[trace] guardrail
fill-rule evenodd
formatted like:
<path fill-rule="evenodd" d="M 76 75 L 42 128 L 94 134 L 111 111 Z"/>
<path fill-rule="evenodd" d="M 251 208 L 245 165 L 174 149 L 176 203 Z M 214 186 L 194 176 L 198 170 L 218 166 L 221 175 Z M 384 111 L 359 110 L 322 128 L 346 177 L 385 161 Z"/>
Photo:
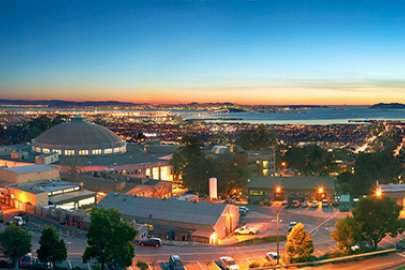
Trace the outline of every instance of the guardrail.
<path fill-rule="evenodd" d="M 256 268 L 251 268 L 251 270 L 259 270 L 276 269 L 294 267 L 310 266 L 319 265 L 330 263 L 333 263 L 347 261 L 352 260 L 358 258 L 363 258 L 376 255 L 388 254 L 389 253 L 396 252 L 396 248 L 390 248 L 392 249 L 387 249 L 371 252 L 365 253 L 346 256 L 316 261 L 297 263 L 285 265 L 272 266 Z"/>

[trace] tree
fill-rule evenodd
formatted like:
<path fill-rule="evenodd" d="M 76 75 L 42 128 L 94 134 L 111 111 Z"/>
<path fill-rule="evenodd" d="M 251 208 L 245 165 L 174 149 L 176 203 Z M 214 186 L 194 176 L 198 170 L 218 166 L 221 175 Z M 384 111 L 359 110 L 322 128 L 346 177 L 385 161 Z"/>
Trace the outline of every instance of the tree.
<path fill-rule="evenodd" d="M 249 171 L 241 167 L 236 161 L 235 157 L 229 156 L 220 156 L 213 162 L 214 170 L 214 175 L 218 180 L 218 190 L 223 193 L 230 194 L 233 189 L 238 188 L 245 188 L 250 175 Z"/>
<path fill-rule="evenodd" d="M 31 251 L 31 235 L 23 228 L 15 224 L 12 224 L 6 228 L 0 235 L 0 243 L 3 248 L 5 255 L 11 258 L 17 269 L 18 269 L 20 260 L 23 256 Z"/>
<path fill-rule="evenodd" d="M 360 235 L 358 227 L 355 221 L 352 217 L 345 217 L 347 218 L 340 219 L 336 222 L 335 227 L 335 231 L 331 231 L 331 236 L 337 243 L 338 249 L 346 253 L 348 253 L 351 251 L 351 247 L 355 245 L 359 242 L 360 238 Z"/>
<path fill-rule="evenodd" d="M 370 197 L 361 198 L 358 202 L 356 206 L 352 211 L 354 220 L 358 225 L 361 239 L 370 243 L 376 248 L 379 242 L 388 234 L 393 237 L 405 231 L 404 222 L 398 219 L 402 207 L 397 205 L 392 199 L 386 196 L 380 198 L 369 196 Z"/>
<path fill-rule="evenodd" d="M 38 258 L 41 262 L 46 263 L 51 263 L 52 270 L 55 266 L 55 263 L 66 260 L 67 256 L 67 251 L 65 243 L 63 239 L 59 239 L 57 232 L 52 225 L 46 227 L 42 230 L 42 234 L 39 241 L 40 247 L 37 251 Z"/>
<path fill-rule="evenodd" d="M 297 223 L 293 228 L 289 234 L 287 238 L 286 247 L 286 251 L 291 261 L 304 261 L 309 259 L 314 250 L 312 239 L 308 232 L 305 229 L 304 225 L 301 223 Z"/>
<path fill-rule="evenodd" d="M 96 207 L 92 209 L 90 217 L 91 223 L 87 235 L 88 241 L 88 245 L 83 255 L 83 262 L 87 262 L 91 259 L 96 259 L 100 264 L 102 270 L 104 270 L 105 264 L 116 264 L 122 267 L 126 267 L 131 265 L 134 254 L 134 247 L 131 241 L 133 240 L 137 232 L 130 223 L 122 219 L 121 214 L 115 209 L 105 209 Z"/>
<path fill-rule="evenodd" d="M 245 130 L 240 133 L 238 138 L 237 138 L 235 143 L 241 147 L 246 150 L 261 150 L 267 148 L 276 144 L 276 137 L 275 135 L 270 133 L 265 127 L 266 126 L 259 126 L 259 127 L 255 129 Z"/>
<path fill-rule="evenodd" d="M 136 264 L 137 267 L 141 270 L 147 270 L 149 268 L 148 264 L 144 261 L 138 261 Z"/>
<path fill-rule="evenodd" d="M 370 188 L 377 180 L 380 183 L 390 183 L 397 179 L 401 172 L 402 171 L 401 166 L 399 159 L 394 157 L 392 153 L 387 151 L 382 152 L 370 153 L 360 153 L 356 160 L 355 171 L 355 176 L 354 180 L 352 184 L 352 190 L 356 192 L 355 196 L 356 195 L 362 195 L 370 193 Z"/>
<path fill-rule="evenodd" d="M 332 155 L 320 147 L 316 145 L 308 145 L 303 147 L 294 147 L 288 150 L 285 157 L 287 163 L 289 167 L 294 168 L 300 171 L 304 175 L 320 175 L 327 174 L 332 164 Z"/>
<path fill-rule="evenodd" d="M 341 194 L 345 194 L 349 193 L 350 194 L 354 194 L 355 192 L 355 191 L 353 187 L 354 176 L 352 173 L 348 172 L 344 172 L 340 174 L 339 174 L 337 178 L 337 188 L 339 193 Z"/>

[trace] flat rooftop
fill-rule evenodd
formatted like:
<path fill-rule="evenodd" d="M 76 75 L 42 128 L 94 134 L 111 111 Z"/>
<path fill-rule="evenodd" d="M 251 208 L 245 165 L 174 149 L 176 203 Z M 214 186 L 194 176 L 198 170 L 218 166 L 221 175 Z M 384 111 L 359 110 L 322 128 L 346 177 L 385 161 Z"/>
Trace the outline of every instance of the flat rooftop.
<path fill-rule="evenodd" d="M 383 193 L 384 192 L 392 193 L 395 192 L 405 192 L 405 184 L 381 184 L 380 187 Z"/>
<path fill-rule="evenodd" d="M 0 170 L 3 170 L 13 172 L 18 174 L 22 174 L 36 172 L 40 171 L 53 170 L 57 169 L 57 167 L 48 165 L 44 165 L 40 164 L 39 165 L 35 165 L 21 166 L 8 168 L 4 167 L 0 168 Z"/>
<path fill-rule="evenodd" d="M 203 225 L 208 225 L 212 226 L 216 224 L 221 215 L 228 205 L 222 204 L 199 202 L 197 203 L 172 199 L 163 199 L 143 197 L 137 197 L 129 195 L 117 194 L 110 193 L 103 199 L 99 202 L 99 206 L 107 208 L 115 208 L 125 216 L 136 218 L 148 218 L 158 220 Z"/>
<path fill-rule="evenodd" d="M 30 193 L 37 194 L 47 192 L 45 193 L 50 193 L 59 191 L 68 190 L 72 189 L 72 191 L 76 188 L 80 188 L 80 184 L 59 180 L 54 180 L 50 181 L 46 181 L 30 183 L 16 185 L 5 181 L 1 181 L 0 184 L 6 186 L 19 189 Z"/>

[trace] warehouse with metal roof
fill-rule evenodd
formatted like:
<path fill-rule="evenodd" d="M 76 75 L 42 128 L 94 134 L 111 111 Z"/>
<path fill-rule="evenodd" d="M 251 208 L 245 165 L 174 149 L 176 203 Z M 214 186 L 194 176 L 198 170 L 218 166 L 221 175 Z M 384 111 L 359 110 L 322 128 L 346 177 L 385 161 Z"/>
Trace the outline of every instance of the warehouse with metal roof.
<path fill-rule="evenodd" d="M 153 235 L 162 237 L 163 239 L 189 241 L 209 242 L 214 243 L 232 233 L 239 223 L 239 212 L 238 207 L 226 204 L 219 204 L 203 202 L 191 202 L 172 199 L 163 199 L 142 197 L 138 197 L 127 195 L 111 193 L 98 203 L 99 206 L 107 208 L 115 208 L 128 220 L 151 225 Z"/>

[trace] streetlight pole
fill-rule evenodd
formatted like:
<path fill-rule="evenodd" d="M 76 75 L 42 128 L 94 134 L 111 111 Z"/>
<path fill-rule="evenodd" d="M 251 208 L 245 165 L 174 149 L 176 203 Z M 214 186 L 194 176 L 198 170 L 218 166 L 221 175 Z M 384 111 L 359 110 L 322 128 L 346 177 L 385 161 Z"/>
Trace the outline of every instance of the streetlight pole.
<path fill-rule="evenodd" d="M 276 209 L 276 225 L 277 237 L 276 241 L 277 239 L 277 265 L 279 265 L 279 256 L 280 258 L 279 253 L 279 215 L 280 207 L 279 205 Z"/>

